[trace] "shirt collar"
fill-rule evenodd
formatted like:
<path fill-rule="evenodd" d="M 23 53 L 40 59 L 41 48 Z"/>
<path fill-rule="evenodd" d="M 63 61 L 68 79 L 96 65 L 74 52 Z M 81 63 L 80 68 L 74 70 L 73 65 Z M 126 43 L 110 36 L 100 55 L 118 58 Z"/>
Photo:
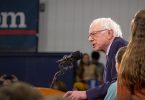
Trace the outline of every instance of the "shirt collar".
<path fill-rule="evenodd" d="M 114 39 L 113 38 L 110 42 L 110 43 L 107 49 L 106 54 L 108 56 L 110 49 L 111 46 Z"/>

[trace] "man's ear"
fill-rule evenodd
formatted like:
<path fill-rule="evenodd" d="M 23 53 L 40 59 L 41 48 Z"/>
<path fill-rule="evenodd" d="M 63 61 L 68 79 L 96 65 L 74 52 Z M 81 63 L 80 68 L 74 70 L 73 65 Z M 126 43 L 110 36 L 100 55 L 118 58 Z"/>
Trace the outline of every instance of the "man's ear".
<path fill-rule="evenodd" d="M 110 41 L 113 37 L 113 32 L 115 32 L 111 29 L 112 30 L 108 30 L 108 38 Z"/>

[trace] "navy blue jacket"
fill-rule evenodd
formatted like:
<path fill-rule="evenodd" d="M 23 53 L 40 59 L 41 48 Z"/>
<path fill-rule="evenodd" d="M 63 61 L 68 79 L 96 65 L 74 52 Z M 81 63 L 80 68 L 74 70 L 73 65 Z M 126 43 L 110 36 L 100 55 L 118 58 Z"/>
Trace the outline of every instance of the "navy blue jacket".
<path fill-rule="evenodd" d="M 117 74 L 115 66 L 116 61 L 115 63 L 115 56 L 119 48 L 127 45 L 128 42 L 122 38 L 118 37 L 116 37 L 113 41 L 110 48 L 107 59 L 105 68 L 104 69 L 104 84 L 98 87 L 91 89 L 90 89 L 86 91 L 88 100 L 95 100 L 103 98 L 102 99 L 104 98 L 111 83 L 112 83 L 117 80 Z"/>

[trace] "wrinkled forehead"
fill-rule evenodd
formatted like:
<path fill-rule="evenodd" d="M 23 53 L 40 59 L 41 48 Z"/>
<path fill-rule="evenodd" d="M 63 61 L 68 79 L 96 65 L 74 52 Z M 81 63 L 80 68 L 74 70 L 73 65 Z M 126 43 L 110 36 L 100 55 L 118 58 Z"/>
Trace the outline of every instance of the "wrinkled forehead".
<path fill-rule="evenodd" d="M 102 23 L 98 22 L 97 23 L 93 23 L 90 25 L 89 32 L 90 33 L 100 30 L 104 29 L 104 26 L 100 24 Z"/>

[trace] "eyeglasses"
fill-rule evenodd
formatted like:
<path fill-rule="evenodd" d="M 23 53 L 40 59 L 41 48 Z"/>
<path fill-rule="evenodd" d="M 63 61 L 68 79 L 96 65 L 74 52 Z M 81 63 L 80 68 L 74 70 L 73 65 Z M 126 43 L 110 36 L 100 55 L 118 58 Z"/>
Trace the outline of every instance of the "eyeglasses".
<path fill-rule="evenodd" d="M 104 29 L 100 30 L 90 33 L 88 37 L 92 36 L 90 37 L 92 37 L 101 32 L 108 30 L 109 29 Z"/>

